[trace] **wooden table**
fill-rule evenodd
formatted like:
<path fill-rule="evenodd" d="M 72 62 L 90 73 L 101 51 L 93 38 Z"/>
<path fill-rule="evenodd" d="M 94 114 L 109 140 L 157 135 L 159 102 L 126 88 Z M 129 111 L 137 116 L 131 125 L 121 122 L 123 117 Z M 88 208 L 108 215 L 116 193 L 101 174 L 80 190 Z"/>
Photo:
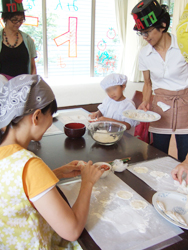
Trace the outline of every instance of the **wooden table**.
<path fill-rule="evenodd" d="M 91 160 L 94 162 L 101 161 L 110 161 L 127 157 L 131 157 L 130 164 L 146 160 L 154 159 L 165 156 L 166 154 L 134 137 L 125 132 L 121 140 L 117 143 L 111 146 L 103 146 L 95 143 L 86 130 L 86 134 L 82 138 L 76 139 L 70 139 L 64 134 L 53 135 L 44 137 L 40 142 L 31 142 L 28 149 L 30 150 L 43 159 L 52 170 L 73 160 L 82 160 L 86 161 Z M 152 204 L 152 197 L 155 192 L 153 189 L 126 169 L 124 172 L 115 174 L 151 204 Z M 188 249 L 188 231 L 184 229 L 184 233 L 180 235 L 180 241 L 174 244 L 173 243 L 173 238 L 168 240 L 172 245 L 163 249 L 170 250 L 183 250 Z M 79 242 L 83 249 L 92 250 L 98 250 L 100 249 L 87 232 L 85 229 L 79 239 Z M 55 119 L 54 124 L 62 130 L 62 123 Z M 149 249 L 161 249 L 162 244 L 156 244 L 158 245 L 148 248 Z"/>

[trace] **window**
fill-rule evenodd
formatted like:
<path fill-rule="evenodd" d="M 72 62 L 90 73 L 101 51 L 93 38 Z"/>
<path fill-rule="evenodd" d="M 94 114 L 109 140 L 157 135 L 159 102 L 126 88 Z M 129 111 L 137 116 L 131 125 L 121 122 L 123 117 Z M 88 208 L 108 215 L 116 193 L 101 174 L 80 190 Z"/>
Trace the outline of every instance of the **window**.
<path fill-rule="evenodd" d="M 47 0 L 47 11 L 48 51 L 48 68 L 49 76 L 60 75 L 67 76 L 82 75 L 86 76 L 90 76 L 90 55 L 91 33 L 91 1 L 80 0 L 62 1 L 57 1 Z"/>
<path fill-rule="evenodd" d="M 42 26 L 43 28 L 42 19 L 42 7 L 41 9 L 42 4 L 42 0 L 24 0 L 23 3 L 25 11 L 26 20 L 23 24 L 20 29 L 24 32 L 30 35 L 32 38 L 34 40 L 37 52 L 37 57 L 35 60 L 37 68 L 37 73 L 41 75 L 45 74 L 44 73 L 44 69 L 43 53 L 43 35 L 42 30 L 43 32 Z"/>
<path fill-rule="evenodd" d="M 94 61 L 95 59 L 94 72 L 94 76 L 104 76 L 111 73 L 115 71 L 117 67 L 117 63 L 120 46 L 119 45 L 120 42 L 118 36 L 116 26 L 115 15 L 115 11 L 114 1 L 105 0 L 101 1 L 102 0 L 97 0 L 96 3 L 96 7 L 95 30 L 95 56 Z"/>
<path fill-rule="evenodd" d="M 116 26 L 114 0 L 30 0 L 23 0 L 24 9 L 26 9 L 26 22 L 21 26 L 21 30 L 29 34 L 34 40 L 36 47 L 38 56 L 36 60 L 37 69 L 37 73 L 46 77 L 61 76 L 96 76 L 94 77 L 104 76 L 116 70 L 119 50 L 119 41 Z M 46 27 L 47 33 L 47 50 L 44 49 L 46 40 L 43 36 L 44 34 L 44 27 Z M 46 13 L 44 13 L 44 5 L 46 8 Z M 44 74 L 45 67 L 47 67 L 46 73 Z"/>

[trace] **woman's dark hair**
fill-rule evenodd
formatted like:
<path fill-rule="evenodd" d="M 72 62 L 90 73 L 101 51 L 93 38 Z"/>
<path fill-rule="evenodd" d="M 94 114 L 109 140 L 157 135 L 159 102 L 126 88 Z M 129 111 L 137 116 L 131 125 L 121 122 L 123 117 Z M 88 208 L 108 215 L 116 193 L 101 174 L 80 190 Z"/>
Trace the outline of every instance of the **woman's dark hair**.
<path fill-rule="evenodd" d="M 49 109 L 50 111 L 52 116 L 56 111 L 57 113 L 57 103 L 55 98 L 51 103 L 46 106 L 45 108 L 41 109 L 41 111 L 44 115 Z"/>
<path fill-rule="evenodd" d="M 9 126 L 8 124 L 6 128 L 4 132 L 1 128 L 0 131 L 0 144 L 1 144 L 8 133 L 9 129 L 11 125 L 10 123 Z"/>
<path fill-rule="evenodd" d="M 158 31 L 162 28 L 165 28 L 163 32 L 163 33 L 167 32 L 170 25 L 170 16 L 168 12 L 166 12 L 160 19 L 157 23 L 152 26 L 153 27 L 155 27 Z M 163 23 L 167 24 L 166 25 L 166 27 L 163 26 Z"/>
<path fill-rule="evenodd" d="M 24 21 L 25 19 L 25 13 L 23 12 L 5 12 L 4 14 L 3 12 L 1 16 L 5 24 L 6 21 L 11 19 L 15 16 L 19 16 L 23 17 Z"/>
<path fill-rule="evenodd" d="M 49 109 L 50 111 L 52 116 L 56 111 L 57 113 L 57 103 L 55 98 L 50 104 L 48 104 L 45 108 L 41 109 L 41 111 L 44 115 Z M 6 127 L 5 131 L 4 131 L 0 129 L 0 144 L 2 143 L 8 133 L 10 127 L 15 125 L 15 124 L 13 121 Z"/>

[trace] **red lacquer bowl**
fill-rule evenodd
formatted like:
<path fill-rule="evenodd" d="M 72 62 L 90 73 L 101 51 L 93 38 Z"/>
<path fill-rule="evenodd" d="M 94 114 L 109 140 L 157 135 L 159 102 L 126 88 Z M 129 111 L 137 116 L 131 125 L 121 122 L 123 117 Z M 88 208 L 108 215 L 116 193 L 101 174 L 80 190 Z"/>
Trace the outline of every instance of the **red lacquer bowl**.
<path fill-rule="evenodd" d="M 85 133 L 86 129 L 85 125 L 81 123 L 69 123 L 64 126 L 64 131 L 66 135 L 70 138 L 78 138 L 82 137 Z"/>

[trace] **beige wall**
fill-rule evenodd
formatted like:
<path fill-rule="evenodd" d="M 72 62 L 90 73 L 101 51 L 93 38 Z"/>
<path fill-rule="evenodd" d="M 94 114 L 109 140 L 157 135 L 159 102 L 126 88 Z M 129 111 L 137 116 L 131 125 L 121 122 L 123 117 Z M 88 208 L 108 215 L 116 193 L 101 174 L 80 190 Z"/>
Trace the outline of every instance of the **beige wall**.
<path fill-rule="evenodd" d="M 105 98 L 106 94 L 104 90 L 100 87 L 100 81 L 95 78 L 95 80 L 89 83 L 84 81 L 83 80 L 84 83 L 78 82 L 74 84 L 73 84 L 72 80 L 71 82 L 65 82 L 61 80 L 57 80 L 55 81 L 51 79 L 47 78 L 46 81 L 52 88 L 56 97 L 57 101 L 58 107 L 62 107 L 76 105 L 99 103 Z M 135 90 L 139 90 L 142 91 L 143 86 L 142 82 L 138 83 L 134 83 L 129 81 L 127 84 L 126 88 L 124 93 L 127 98 L 131 99 L 134 94 Z"/>

